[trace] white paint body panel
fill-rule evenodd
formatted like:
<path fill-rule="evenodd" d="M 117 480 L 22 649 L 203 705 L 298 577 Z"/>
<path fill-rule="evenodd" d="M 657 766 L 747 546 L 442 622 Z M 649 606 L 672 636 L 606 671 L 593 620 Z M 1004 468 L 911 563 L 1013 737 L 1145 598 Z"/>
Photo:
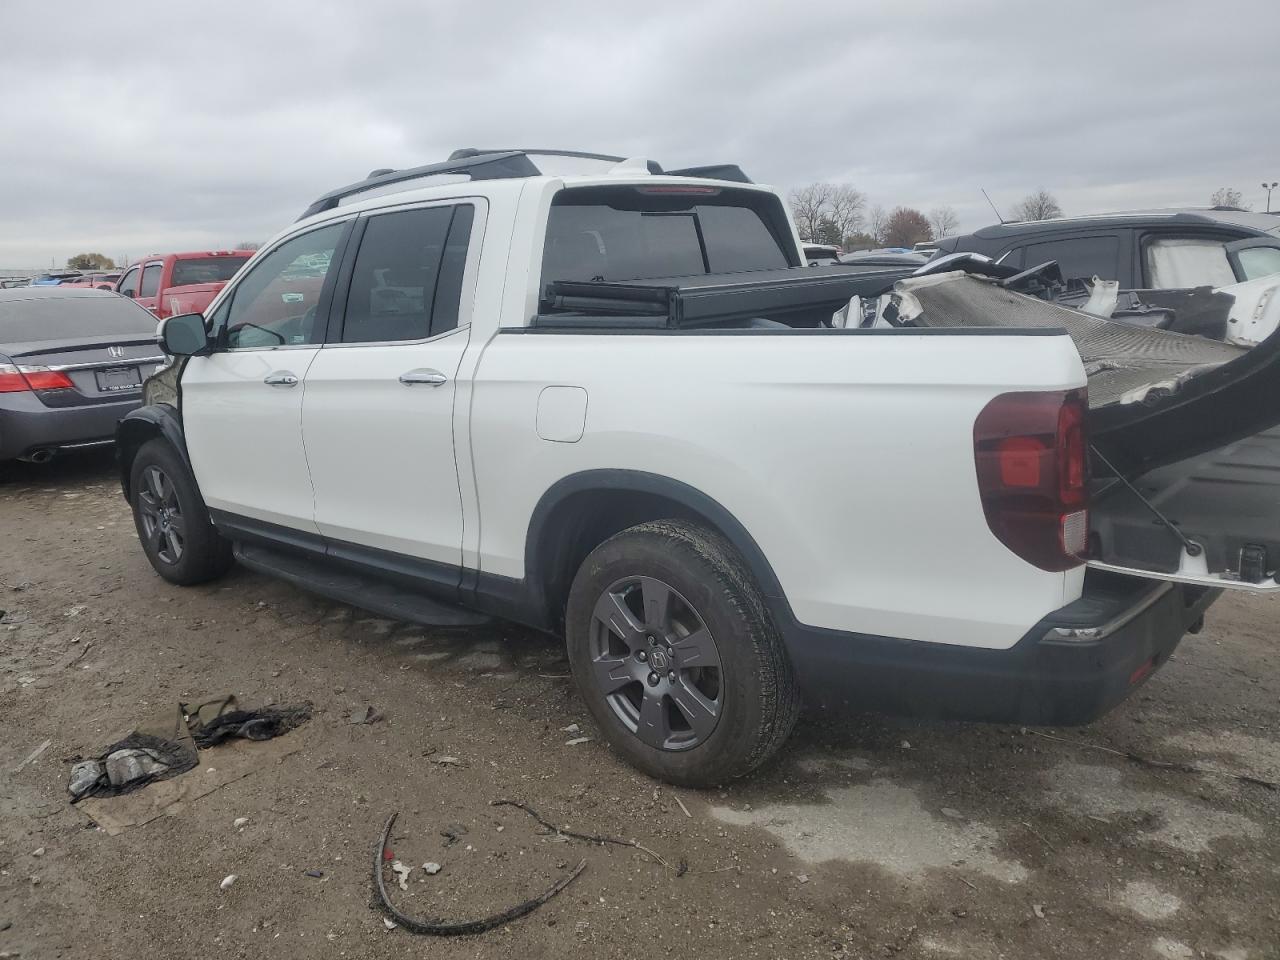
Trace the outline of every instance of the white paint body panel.
<path fill-rule="evenodd" d="M 500 335 L 487 347 L 473 386 L 471 433 L 481 523 L 480 569 L 523 579 L 526 529 L 539 497 L 556 481 L 583 470 L 614 469 L 642 471 L 676 479 L 715 499 L 743 524 L 770 563 L 798 620 L 813 626 L 973 646 L 1010 647 L 1040 618 L 1079 595 L 1081 576 L 1041 571 L 1015 556 L 989 532 L 978 498 L 972 436 L 979 410 L 998 392 L 1074 388 L 1085 383 L 1083 368 L 1069 338 L 847 334 L 780 336 L 542 334 Z M 538 438 L 534 420 L 538 394 L 549 384 L 583 384 L 590 396 L 585 434 L 576 444 L 550 443 Z"/>
<path fill-rule="evenodd" d="M 304 452 L 302 430 L 303 379 L 320 349 L 316 346 L 233 351 L 189 359 L 182 376 L 183 424 L 192 465 L 208 507 L 315 533 L 310 475 Z M 265 385 L 267 375 L 288 372 L 300 381 L 291 387 Z"/>

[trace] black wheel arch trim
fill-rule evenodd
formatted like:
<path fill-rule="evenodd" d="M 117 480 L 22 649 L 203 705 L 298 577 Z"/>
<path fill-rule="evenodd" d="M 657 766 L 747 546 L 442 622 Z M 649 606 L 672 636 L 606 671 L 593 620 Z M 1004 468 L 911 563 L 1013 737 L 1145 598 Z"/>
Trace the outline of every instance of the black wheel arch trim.
<path fill-rule="evenodd" d="M 169 404 L 151 404 L 134 409 L 118 423 L 116 431 L 116 446 L 122 492 L 127 501 L 130 497 L 129 485 L 133 461 L 139 448 L 146 442 L 155 437 L 162 437 L 168 441 L 189 470 L 191 466 L 180 414 L 177 408 Z"/>
<path fill-rule="evenodd" d="M 596 492 L 629 493 L 666 498 L 708 522 L 738 550 L 752 571 L 779 626 L 796 622 L 779 580 L 761 548 L 737 517 L 714 498 L 690 485 L 660 474 L 625 469 L 598 469 L 579 472 L 560 479 L 545 491 L 532 511 L 525 542 L 523 581 L 468 569 L 462 583 L 463 597 L 471 596 L 473 603 L 496 614 L 551 630 L 558 626 L 559 613 L 551 608 L 552 591 L 545 559 L 556 531 L 550 522 L 559 507 L 574 495 Z"/>

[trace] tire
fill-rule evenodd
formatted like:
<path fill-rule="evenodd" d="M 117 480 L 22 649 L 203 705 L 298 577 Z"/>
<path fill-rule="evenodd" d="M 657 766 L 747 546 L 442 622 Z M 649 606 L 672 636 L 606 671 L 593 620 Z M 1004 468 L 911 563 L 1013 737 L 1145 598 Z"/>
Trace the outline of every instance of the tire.
<path fill-rule="evenodd" d="M 130 469 L 130 501 L 140 542 L 151 565 L 161 577 L 177 585 L 194 585 L 218 578 L 228 570 L 232 562 L 231 543 L 220 536 L 212 526 L 206 506 L 190 471 L 167 441 L 153 438 L 139 448 Z"/>
<path fill-rule="evenodd" d="M 661 780 L 688 787 L 710 787 L 749 773 L 767 760 L 791 734 L 800 708 L 798 690 L 782 639 L 743 560 L 726 540 L 705 526 L 678 520 L 662 520 L 630 527 L 598 546 L 585 560 L 572 583 L 566 613 L 566 634 L 571 671 L 593 717 L 612 748 L 637 768 Z"/>

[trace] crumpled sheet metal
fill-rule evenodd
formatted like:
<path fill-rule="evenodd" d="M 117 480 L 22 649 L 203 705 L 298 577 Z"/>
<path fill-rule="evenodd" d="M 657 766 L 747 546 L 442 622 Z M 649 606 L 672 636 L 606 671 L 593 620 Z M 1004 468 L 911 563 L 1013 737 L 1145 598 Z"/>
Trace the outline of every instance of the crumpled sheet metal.
<path fill-rule="evenodd" d="M 1149 328 L 1131 326 L 1094 317 L 1077 310 L 1017 293 L 959 271 L 899 281 L 894 288 L 901 300 L 898 317 L 921 327 L 946 327 L 1063 328 L 1080 352 L 1088 378 L 1091 409 L 1116 403 L 1139 402 L 1152 387 L 1175 390 L 1183 380 L 1245 355 L 1246 348 L 1198 337 Z"/>

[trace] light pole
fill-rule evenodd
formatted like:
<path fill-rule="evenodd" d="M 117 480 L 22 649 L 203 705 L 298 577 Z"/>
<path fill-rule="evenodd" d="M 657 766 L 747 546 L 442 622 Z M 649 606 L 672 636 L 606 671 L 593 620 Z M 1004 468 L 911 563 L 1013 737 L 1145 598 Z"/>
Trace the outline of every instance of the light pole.
<path fill-rule="evenodd" d="M 1266 212 L 1270 214 L 1271 192 L 1278 186 L 1280 186 L 1280 182 L 1273 182 L 1269 184 L 1264 181 L 1261 185 L 1267 192 Z"/>

